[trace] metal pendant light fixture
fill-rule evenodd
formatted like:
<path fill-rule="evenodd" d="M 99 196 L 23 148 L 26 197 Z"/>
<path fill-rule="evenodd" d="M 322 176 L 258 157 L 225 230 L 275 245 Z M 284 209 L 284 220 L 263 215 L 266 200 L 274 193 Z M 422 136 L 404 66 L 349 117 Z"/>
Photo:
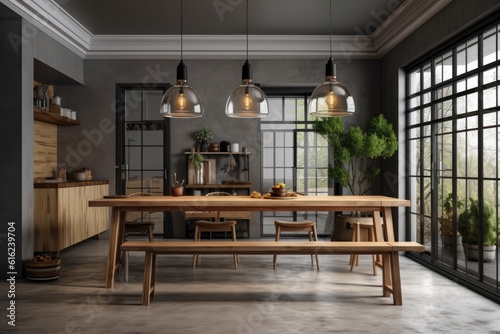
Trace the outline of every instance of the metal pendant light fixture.
<path fill-rule="evenodd" d="M 166 91 L 162 98 L 160 106 L 160 113 L 163 117 L 176 118 L 194 118 L 201 117 L 204 112 L 200 97 L 196 91 L 187 83 L 187 68 L 183 61 L 183 1 L 181 0 L 181 59 L 179 64 L 177 67 L 177 82 Z"/>
<path fill-rule="evenodd" d="M 311 96 L 308 109 L 310 114 L 319 117 L 328 117 L 349 116 L 353 114 L 355 110 L 355 106 L 354 101 L 349 91 L 346 87 L 336 80 L 336 68 L 332 58 L 332 0 L 330 0 L 330 57 L 326 65 L 325 81 L 316 87 Z"/>
<path fill-rule="evenodd" d="M 259 87 L 252 83 L 252 68 L 248 60 L 248 0 L 246 0 L 246 61 L 242 69 L 242 83 L 233 90 L 228 98 L 226 105 L 226 114 L 228 117 L 239 118 L 256 118 L 263 117 L 268 115 L 268 103 L 266 95 Z"/>

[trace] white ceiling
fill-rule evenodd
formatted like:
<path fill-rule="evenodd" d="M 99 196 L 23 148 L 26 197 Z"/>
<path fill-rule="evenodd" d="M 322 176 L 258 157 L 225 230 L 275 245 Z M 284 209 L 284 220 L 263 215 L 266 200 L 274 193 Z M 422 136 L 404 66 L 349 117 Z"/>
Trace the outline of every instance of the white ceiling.
<path fill-rule="evenodd" d="M 119 58 L 179 58 L 181 20 L 180 9 L 181 0 L 0 0 L 6 6 L 86 59 Z M 332 0 L 333 56 L 347 56 L 353 58 L 380 58 L 407 36 L 433 16 L 453 0 Z M 249 48 L 252 58 L 323 58 L 329 53 L 330 13 L 330 0 L 249 0 L 248 20 L 250 37 Z M 246 49 L 246 0 L 184 0 L 183 10 L 184 58 L 242 58 Z"/>

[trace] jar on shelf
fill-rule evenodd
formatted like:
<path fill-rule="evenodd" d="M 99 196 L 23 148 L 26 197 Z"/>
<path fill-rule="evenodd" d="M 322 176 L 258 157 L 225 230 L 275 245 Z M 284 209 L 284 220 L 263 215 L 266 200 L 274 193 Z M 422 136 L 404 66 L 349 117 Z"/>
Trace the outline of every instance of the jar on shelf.
<path fill-rule="evenodd" d="M 219 143 L 210 143 L 208 149 L 209 152 L 218 152 L 220 151 L 220 147 Z"/>

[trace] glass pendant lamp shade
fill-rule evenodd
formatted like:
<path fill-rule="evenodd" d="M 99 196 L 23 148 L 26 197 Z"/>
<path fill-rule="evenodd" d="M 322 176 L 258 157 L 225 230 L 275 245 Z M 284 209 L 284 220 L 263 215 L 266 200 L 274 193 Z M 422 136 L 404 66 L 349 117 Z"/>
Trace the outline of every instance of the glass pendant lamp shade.
<path fill-rule="evenodd" d="M 348 89 L 336 80 L 335 68 L 331 57 L 327 63 L 326 80 L 318 86 L 316 87 L 311 96 L 309 103 L 309 114 L 319 117 L 327 117 L 350 116 L 355 112 L 355 106 L 354 101 Z"/>
<path fill-rule="evenodd" d="M 268 102 L 265 93 L 257 86 L 251 82 L 252 72 L 251 66 L 247 59 L 242 70 L 242 76 L 243 80 L 241 85 L 237 86 L 231 93 L 228 98 L 226 105 L 226 114 L 228 117 L 241 118 L 256 118 L 268 116 Z"/>
<path fill-rule="evenodd" d="M 226 114 L 228 117 L 243 118 L 256 118 L 268 116 L 268 105 L 265 93 L 257 86 L 251 83 L 242 83 L 231 92 L 226 104 Z"/>
<path fill-rule="evenodd" d="M 162 98 L 160 106 L 160 112 L 163 117 L 178 118 L 195 118 L 203 116 L 203 108 L 200 97 L 196 91 L 187 83 L 187 69 L 182 60 L 177 67 L 177 83 L 168 89 Z"/>

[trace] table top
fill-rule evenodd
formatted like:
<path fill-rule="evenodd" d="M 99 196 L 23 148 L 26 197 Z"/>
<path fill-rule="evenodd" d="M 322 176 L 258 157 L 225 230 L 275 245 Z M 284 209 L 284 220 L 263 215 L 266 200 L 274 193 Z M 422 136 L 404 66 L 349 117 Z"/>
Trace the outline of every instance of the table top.
<path fill-rule="evenodd" d="M 407 200 L 383 196 L 303 196 L 280 198 L 252 198 L 249 196 L 181 196 L 177 197 L 167 196 L 145 196 L 143 197 L 107 198 L 98 199 L 89 201 L 89 207 L 110 207 L 117 208 L 124 211 L 136 211 L 139 209 L 146 209 L 150 211 L 195 211 L 220 209 L 236 211 L 281 211 L 285 210 L 300 211 L 367 211 L 378 210 L 385 207 L 403 207 L 410 206 L 410 201 Z"/>

